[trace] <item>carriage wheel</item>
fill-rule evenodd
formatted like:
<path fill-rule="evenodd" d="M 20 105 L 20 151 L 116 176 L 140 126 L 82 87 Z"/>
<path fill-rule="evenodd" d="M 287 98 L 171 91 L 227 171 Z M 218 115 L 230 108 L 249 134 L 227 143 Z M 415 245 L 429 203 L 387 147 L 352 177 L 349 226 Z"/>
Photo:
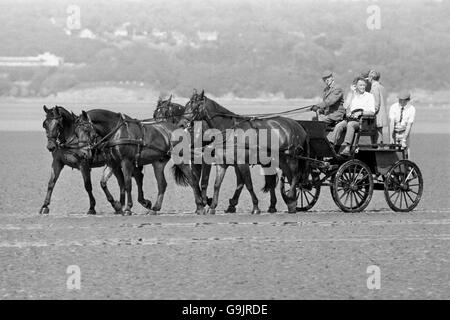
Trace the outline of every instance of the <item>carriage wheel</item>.
<path fill-rule="evenodd" d="M 296 211 L 306 211 L 310 209 L 315 205 L 319 198 L 321 188 L 319 184 L 313 184 L 320 180 L 320 175 L 316 173 L 310 173 L 308 176 L 307 181 L 298 185 L 297 188 L 298 193 L 297 194 L 297 205 Z"/>
<path fill-rule="evenodd" d="M 384 185 L 384 192 L 387 203 L 392 210 L 399 212 L 408 212 L 414 209 L 418 204 L 421 198 L 423 190 L 423 180 L 421 172 L 416 164 L 408 160 L 400 160 L 394 164 L 394 165 L 387 173 Z"/>
<path fill-rule="evenodd" d="M 345 212 L 358 212 L 364 210 L 370 202 L 373 192 L 374 185 L 372 174 L 368 166 L 359 160 L 355 159 L 348 161 L 341 165 L 336 173 L 336 175 L 332 182 L 332 190 L 333 199 L 338 207 Z"/>
<path fill-rule="evenodd" d="M 315 205 L 319 198 L 320 192 L 320 185 L 314 185 L 314 182 L 320 180 L 319 174 L 315 173 L 310 173 L 307 180 L 303 183 L 297 185 L 296 196 L 297 200 L 297 204 L 296 211 L 306 211 L 310 209 Z M 291 190 L 291 186 L 284 175 L 281 176 L 280 191 L 282 196 L 285 201 L 285 195 Z"/>

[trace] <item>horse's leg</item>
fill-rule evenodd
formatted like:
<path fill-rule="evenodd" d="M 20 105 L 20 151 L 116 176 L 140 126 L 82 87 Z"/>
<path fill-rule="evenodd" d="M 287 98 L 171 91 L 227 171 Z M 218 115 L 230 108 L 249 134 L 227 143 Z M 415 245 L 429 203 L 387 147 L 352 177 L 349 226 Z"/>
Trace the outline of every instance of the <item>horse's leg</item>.
<path fill-rule="evenodd" d="M 216 176 L 214 186 L 214 192 L 212 202 L 210 208 L 208 209 L 208 213 L 211 214 L 215 214 L 216 209 L 218 202 L 220 188 L 224 178 L 228 165 L 222 164 L 221 165 L 217 165 L 216 170 Z"/>
<path fill-rule="evenodd" d="M 289 213 L 295 213 L 297 204 L 296 193 L 296 186 L 299 181 L 299 176 L 298 172 L 299 164 L 297 159 L 291 158 L 289 156 L 285 157 L 280 157 L 280 167 L 287 178 L 290 185 L 290 191 L 286 194 L 287 200 L 286 204 L 287 204 Z"/>
<path fill-rule="evenodd" d="M 164 169 L 168 161 L 169 160 L 164 160 L 162 161 L 157 161 L 152 163 L 156 180 L 157 180 L 158 190 L 158 194 L 156 202 L 152 209 L 155 213 L 161 210 L 163 200 L 164 196 L 167 186 L 167 182 L 165 178 L 164 171 Z"/>
<path fill-rule="evenodd" d="M 277 212 L 276 206 L 277 200 L 276 196 L 275 191 L 278 181 L 278 177 L 277 173 L 275 169 L 266 165 L 263 165 L 261 169 L 263 170 L 264 174 L 265 184 L 262 190 L 263 190 L 264 193 L 270 192 L 270 204 L 268 210 L 269 213 L 273 213 Z"/>
<path fill-rule="evenodd" d="M 87 164 L 83 164 L 80 166 L 80 170 L 82 174 L 84 182 L 84 186 L 87 193 L 88 193 L 90 204 L 89 210 L 88 210 L 87 214 L 95 215 L 96 213 L 95 208 L 96 202 L 92 192 L 91 173 L 91 169 Z"/>
<path fill-rule="evenodd" d="M 209 182 L 210 173 L 211 169 L 211 165 L 204 163 L 201 168 L 201 183 L 200 185 L 202 194 L 202 198 L 205 206 L 207 205 L 211 205 L 212 199 L 207 197 L 207 190 Z"/>
<path fill-rule="evenodd" d="M 205 208 L 202 197 L 201 192 L 199 185 L 199 176 L 195 174 L 194 173 L 194 169 L 197 165 L 182 164 L 177 166 L 179 167 L 178 168 L 182 170 L 183 174 L 187 177 L 188 184 L 190 185 L 193 190 L 196 206 L 196 211 L 195 213 L 199 215 L 205 214 Z"/>
<path fill-rule="evenodd" d="M 277 200 L 275 191 L 276 187 L 277 186 L 270 188 L 270 205 L 268 211 L 269 213 L 273 213 L 277 212 L 276 206 Z"/>
<path fill-rule="evenodd" d="M 252 181 L 250 169 L 249 165 L 245 164 L 246 165 L 238 165 L 239 170 L 241 173 L 245 184 L 251 196 L 253 205 L 252 214 L 260 214 L 260 210 L 258 206 L 258 199 L 254 191 Z"/>
<path fill-rule="evenodd" d="M 236 211 L 236 206 L 238 203 L 239 198 L 241 193 L 244 186 L 244 181 L 241 173 L 238 167 L 234 165 L 234 168 L 236 176 L 236 188 L 233 196 L 229 201 L 229 205 L 227 209 L 224 211 L 227 213 L 235 213 Z"/>
<path fill-rule="evenodd" d="M 50 203 L 51 197 L 54 187 L 62 169 L 63 169 L 64 165 L 63 163 L 59 161 L 54 159 L 52 163 L 52 169 L 50 178 L 48 184 L 47 193 L 45 198 L 44 203 L 39 212 L 39 214 L 47 214 L 49 213 L 49 209 L 48 207 Z"/>
<path fill-rule="evenodd" d="M 107 182 L 113 174 L 115 175 L 119 185 L 119 189 L 123 189 L 123 175 L 120 169 L 114 169 L 108 166 L 105 166 L 100 183 L 101 187 L 105 194 L 107 199 L 111 204 L 116 214 L 121 214 L 122 212 L 122 206 L 120 202 L 116 201 L 115 200 L 109 191 L 107 187 Z"/>
<path fill-rule="evenodd" d="M 126 159 L 126 158 L 121 160 L 121 168 L 123 173 L 124 179 L 125 192 L 127 197 L 126 202 L 124 213 L 126 215 L 130 215 L 132 214 L 131 209 L 133 205 L 131 192 L 132 190 L 132 182 L 131 180 L 134 166 L 132 160 Z"/>
<path fill-rule="evenodd" d="M 138 202 L 145 208 L 149 210 L 150 210 L 152 206 L 152 202 L 151 201 L 144 198 L 143 185 L 143 180 L 144 176 L 142 170 L 143 172 L 143 166 L 138 166 L 140 167 L 133 167 L 133 175 L 135 179 L 137 185 L 138 191 Z"/>

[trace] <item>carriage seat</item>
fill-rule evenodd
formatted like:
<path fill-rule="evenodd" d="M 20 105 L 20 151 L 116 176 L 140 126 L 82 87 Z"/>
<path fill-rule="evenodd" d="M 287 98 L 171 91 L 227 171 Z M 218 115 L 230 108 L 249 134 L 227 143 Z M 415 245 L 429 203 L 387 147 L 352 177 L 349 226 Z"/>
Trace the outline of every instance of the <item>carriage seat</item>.
<path fill-rule="evenodd" d="M 372 136 L 376 135 L 377 130 L 376 125 L 376 115 L 363 115 L 360 120 L 360 126 L 359 130 L 360 136 Z"/>
<path fill-rule="evenodd" d="M 360 137 L 370 137 L 369 141 L 364 143 L 365 144 L 372 144 L 372 142 L 376 136 L 377 134 L 376 119 L 376 115 L 363 115 L 360 119 L 360 123 L 359 128 L 355 131 L 355 135 L 353 144 L 351 145 L 355 146 L 360 144 Z"/>

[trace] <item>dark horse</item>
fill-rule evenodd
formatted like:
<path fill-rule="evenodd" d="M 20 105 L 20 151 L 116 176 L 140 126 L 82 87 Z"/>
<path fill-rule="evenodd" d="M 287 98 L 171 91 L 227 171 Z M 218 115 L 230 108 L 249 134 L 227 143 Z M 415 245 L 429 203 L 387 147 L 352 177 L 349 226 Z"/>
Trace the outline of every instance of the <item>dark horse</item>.
<path fill-rule="evenodd" d="M 101 154 L 94 155 L 87 149 L 85 144 L 79 141 L 75 133 L 75 128 L 79 118 L 62 107 L 56 106 L 49 110 L 45 105 L 43 108 L 46 114 L 46 118 L 43 123 L 43 126 L 46 131 L 47 141 L 47 148 L 52 154 L 53 158 L 51 176 L 48 185 L 46 197 L 39 213 L 44 214 L 48 214 L 51 197 L 54 187 L 62 169 L 66 165 L 80 170 L 82 174 L 85 188 L 89 196 L 90 204 L 87 214 L 96 214 L 95 207 L 96 202 L 92 192 L 92 186 L 90 172 L 92 168 L 101 167 L 105 165 L 105 160 Z M 117 179 L 122 193 L 123 193 L 123 176 L 121 170 L 112 170 Z M 110 201 L 117 214 L 121 212 L 121 204 L 113 200 Z M 136 180 L 139 186 L 139 178 L 142 173 L 135 172 Z M 106 180 L 101 183 L 106 185 Z M 142 176 L 140 180 L 142 182 Z"/>
<path fill-rule="evenodd" d="M 214 187 L 214 195 L 210 209 L 215 210 L 218 203 L 219 190 L 227 168 L 230 165 L 238 167 L 242 178 L 252 197 L 253 205 L 257 207 L 258 200 L 253 190 L 250 172 L 248 168 L 251 149 L 265 149 L 265 154 L 277 155 L 279 160 L 278 166 L 289 183 L 292 187 L 283 196 L 290 213 L 296 212 L 296 204 L 297 200 L 295 187 L 302 177 L 302 173 L 306 172 L 306 162 L 296 156 L 308 156 L 309 151 L 306 130 L 293 119 L 278 116 L 262 119 L 240 116 L 233 113 L 202 94 L 194 94 L 187 106 L 179 126 L 191 127 L 195 121 L 206 121 L 210 129 L 216 129 L 220 130 L 222 138 L 217 137 L 211 144 L 216 154 L 215 156 L 224 159 L 219 165 Z M 253 130 L 258 137 L 256 145 L 251 145 L 245 140 L 244 147 L 246 164 L 239 163 L 234 157 L 231 164 L 226 153 L 236 153 L 236 142 L 239 138 L 238 132 L 253 134 L 249 131 Z M 272 170 L 270 174 L 265 175 L 266 184 L 264 190 L 274 194 L 277 180 L 276 172 Z M 277 148 L 271 148 L 271 144 L 261 145 L 262 129 L 274 136 Z M 228 129 L 233 129 L 235 133 L 230 136 L 223 138 Z M 232 149 L 224 148 L 228 140 L 232 142 Z M 267 163 L 261 163 L 261 159 L 257 156 L 257 163 L 267 167 Z M 222 147 L 216 149 L 214 145 Z"/>
<path fill-rule="evenodd" d="M 144 121 L 133 119 L 125 115 L 104 110 L 91 110 L 89 114 L 83 111 L 80 117 L 85 124 L 78 126 L 76 132 L 80 141 L 89 145 L 91 150 L 100 148 L 105 155 L 108 167 L 121 168 L 124 178 L 124 188 L 127 196 L 125 210 L 125 214 L 131 214 L 131 209 L 133 205 L 131 194 L 131 176 L 136 167 L 141 169 L 143 165 L 152 164 L 158 186 L 158 195 L 156 203 L 151 209 L 156 214 L 161 208 L 167 185 L 164 173 L 164 169 L 171 156 L 172 145 L 171 134 L 178 127 L 174 124 L 166 121 L 156 121 L 152 119 Z M 189 184 L 192 180 L 188 165 L 183 165 L 181 169 Z M 194 192 L 199 195 L 201 191 L 197 188 Z M 143 193 L 138 196 L 143 198 Z"/>
<path fill-rule="evenodd" d="M 154 119 L 164 119 L 177 125 L 185 112 L 186 107 L 176 103 L 171 102 L 172 95 L 169 99 L 164 101 L 160 97 L 157 106 L 153 115 Z M 207 198 L 207 191 L 211 169 L 211 165 L 204 162 L 201 165 L 191 164 L 191 169 L 195 178 L 200 181 L 200 186 L 204 206 L 208 205 L 210 206 L 212 202 L 212 198 Z M 229 205 L 225 212 L 230 213 L 235 213 L 239 198 L 242 190 L 244 186 L 244 182 L 242 176 L 242 172 L 250 174 L 249 171 L 248 165 L 242 165 L 240 171 L 240 167 L 236 166 L 234 167 L 237 181 L 234 196 L 229 201 Z M 270 201 L 273 205 L 269 208 L 269 212 L 276 212 L 275 204 L 276 198 L 275 201 Z M 205 130 L 208 129 L 206 121 L 202 121 L 202 126 Z M 260 209 L 256 206 L 253 211 L 253 213 L 260 213 Z M 210 209 L 210 213 L 214 213 L 214 211 Z M 194 95 L 196 95 L 196 91 L 194 89 Z"/>

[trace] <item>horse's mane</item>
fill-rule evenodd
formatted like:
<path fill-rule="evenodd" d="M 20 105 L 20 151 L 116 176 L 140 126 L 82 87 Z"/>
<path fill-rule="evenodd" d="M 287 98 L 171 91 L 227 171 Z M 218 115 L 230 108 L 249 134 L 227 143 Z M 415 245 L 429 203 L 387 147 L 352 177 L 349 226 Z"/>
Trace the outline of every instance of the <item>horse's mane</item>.
<path fill-rule="evenodd" d="M 87 112 L 96 130 L 103 136 L 110 132 L 117 124 L 121 117 L 121 113 L 115 112 L 109 110 L 101 109 L 92 109 Z M 123 114 L 125 119 L 133 119 L 125 114 Z"/>
<path fill-rule="evenodd" d="M 68 111 L 68 110 L 61 106 L 55 106 L 55 110 L 62 116 L 63 122 L 63 127 L 66 128 L 71 128 L 73 125 L 75 121 L 75 118 L 72 113 Z"/>
<path fill-rule="evenodd" d="M 219 104 L 215 101 L 205 96 L 204 98 L 205 100 L 205 107 L 210 109 L 209 110 L 209 111 L 214 112 L 216 112 L 220 114 L 235 115 L 237 115 L 235 113 L 227 109 Z"/>

